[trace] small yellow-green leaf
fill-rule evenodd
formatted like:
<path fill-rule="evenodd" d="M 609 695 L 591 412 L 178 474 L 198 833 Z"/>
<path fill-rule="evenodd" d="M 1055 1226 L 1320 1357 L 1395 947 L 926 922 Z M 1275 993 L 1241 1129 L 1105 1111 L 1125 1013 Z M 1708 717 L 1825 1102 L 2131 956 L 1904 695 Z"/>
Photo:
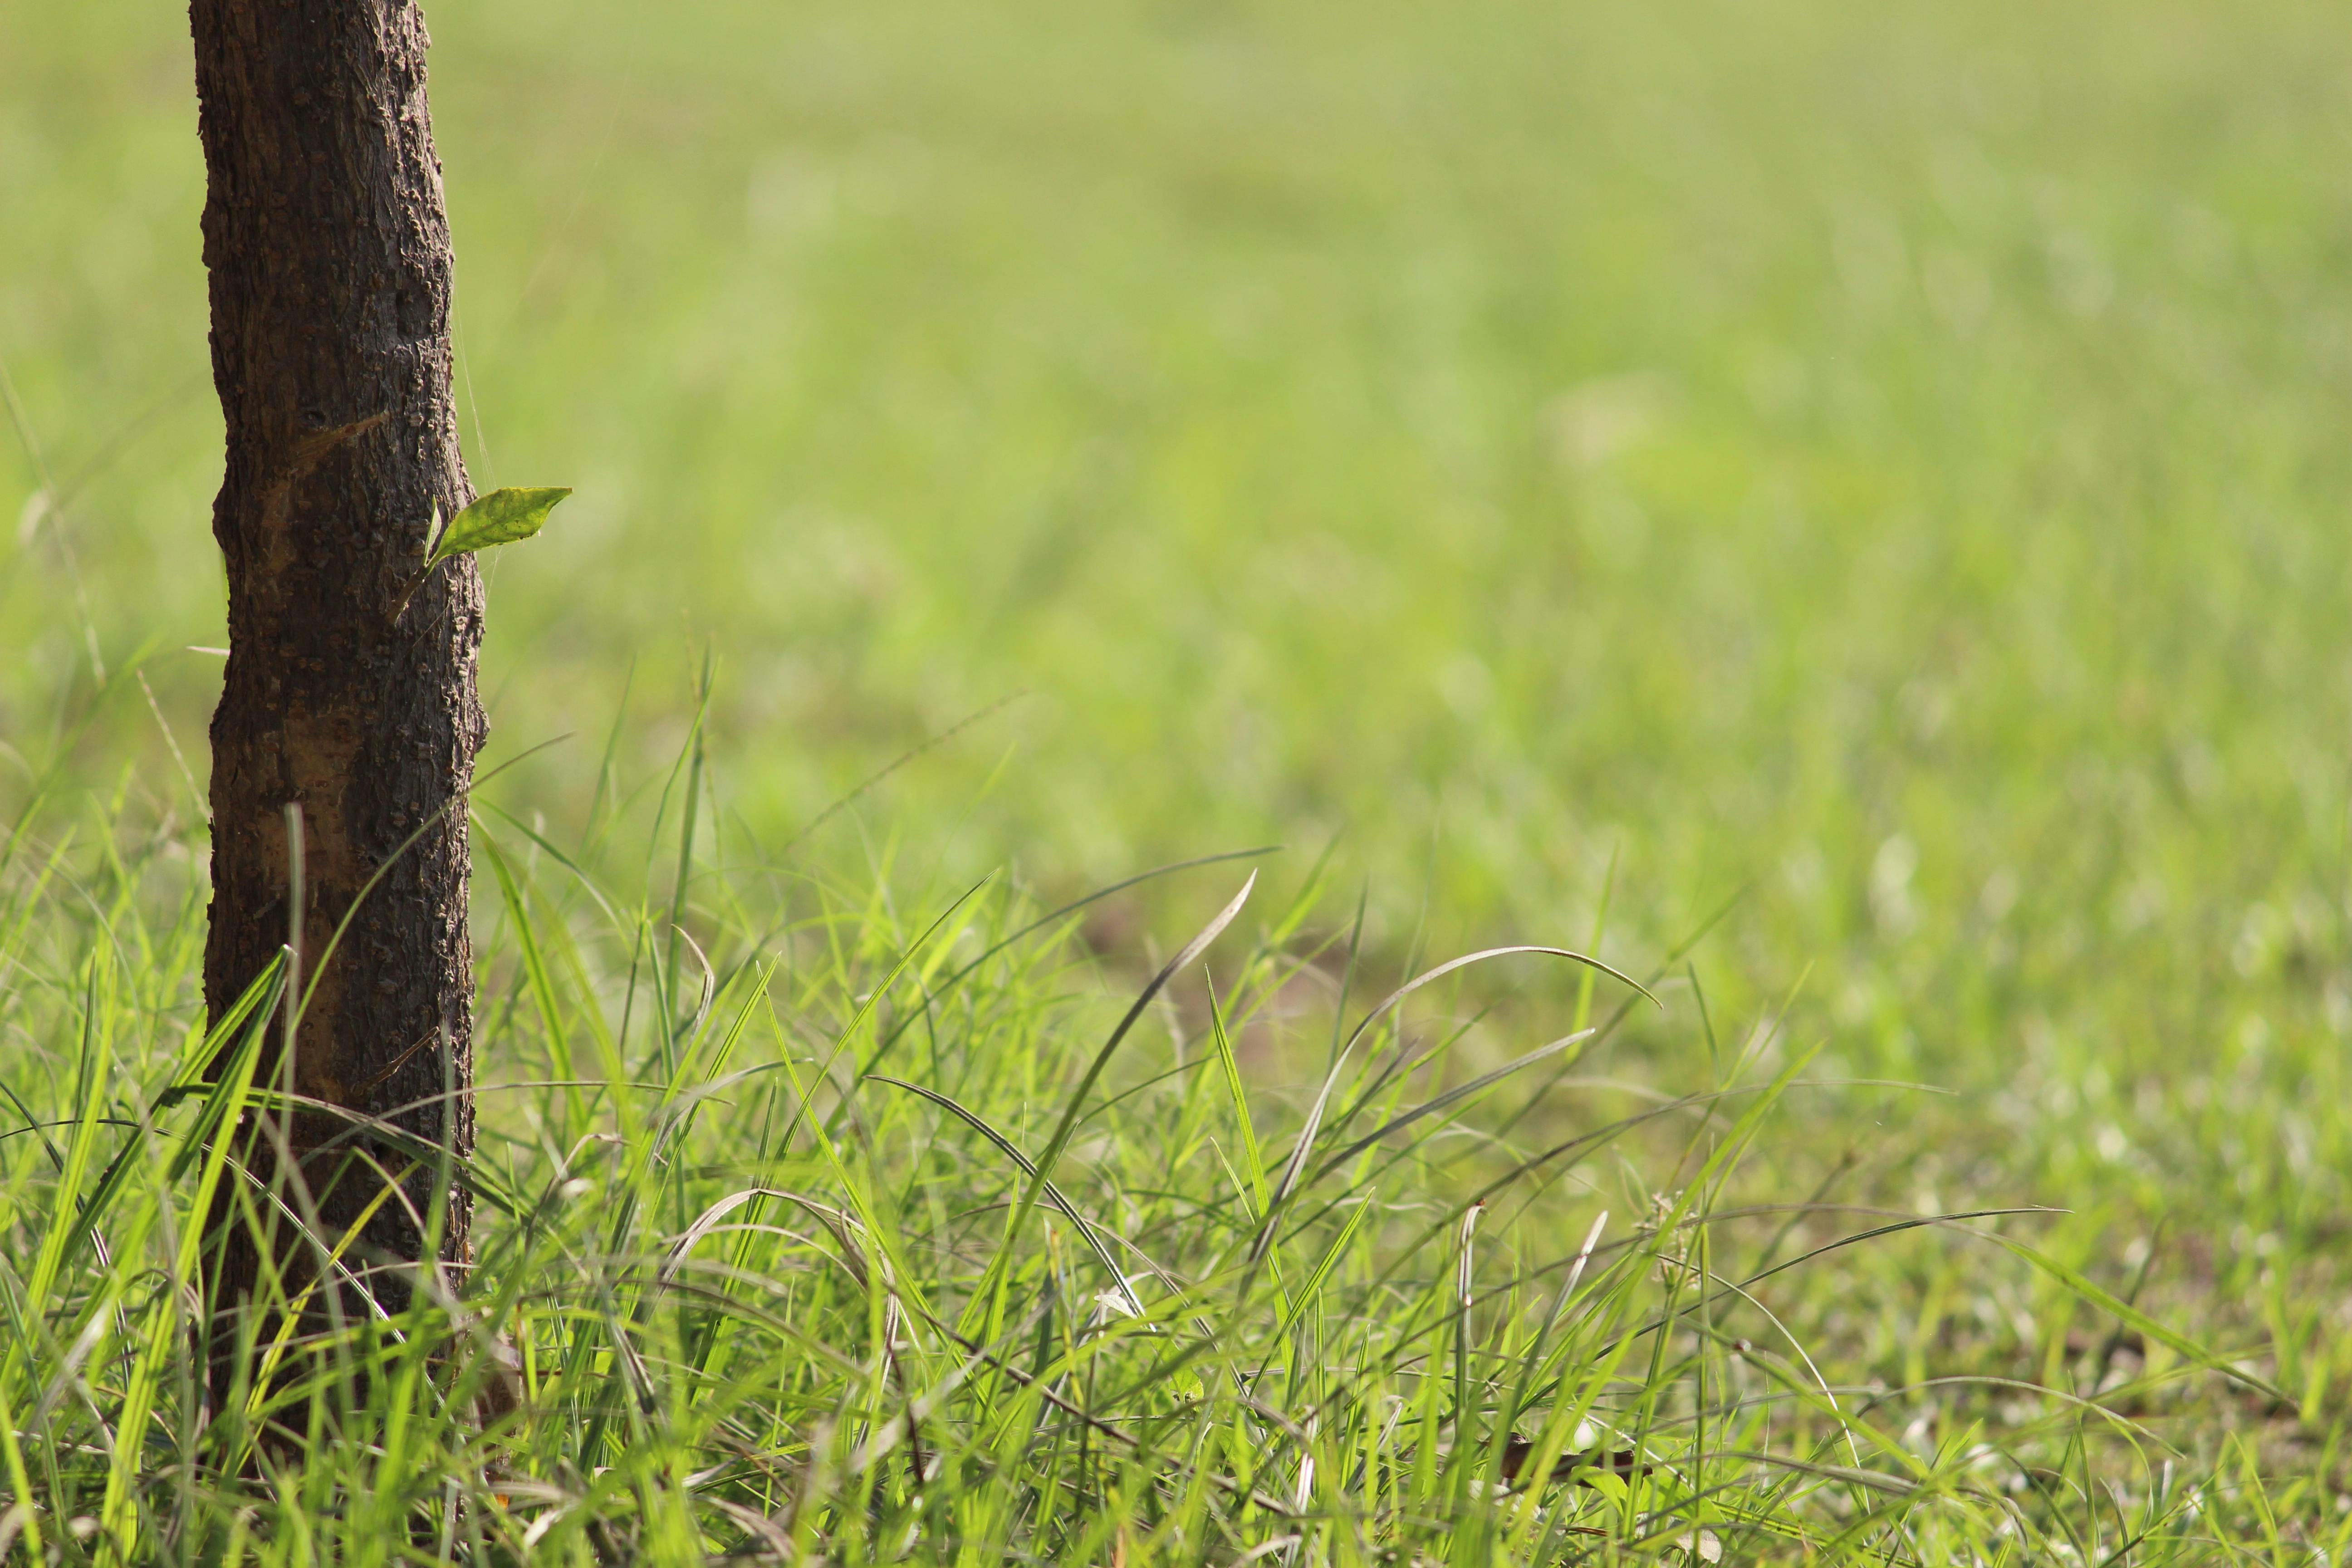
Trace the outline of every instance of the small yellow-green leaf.
<path fill-rule="evenodd" d="M 565 487 L 509 487 L 483 495 L 452 519 L 427 563 L 427 569 L 453 556 L 529 538 L 540 531 L 552 508 L 572 491 Z"/>

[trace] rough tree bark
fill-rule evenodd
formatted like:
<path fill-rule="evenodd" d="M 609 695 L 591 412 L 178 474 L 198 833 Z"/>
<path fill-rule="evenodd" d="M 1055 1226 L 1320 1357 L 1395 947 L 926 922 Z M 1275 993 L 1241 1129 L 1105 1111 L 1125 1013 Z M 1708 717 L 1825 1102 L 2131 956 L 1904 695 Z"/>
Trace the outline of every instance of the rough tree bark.
<path fill-rule="evenodd" d="M 226 465 L 213 519 L 227 576 L 230 658 L 211 731 L 214 898 L 205 969 L 207 1006 L 217 1018 L 289 941 L 290 803 L 304 826 L 299 953 L 318 984 L 295 1039 L 290 1079 L 297 1093 L 382 1118 L 463 1155 L 473 1141 L 466 793 L 486 730 L 474 677 L 484 597 L 470 557 L 438 567 L 395 619 L 392 610 L 424 559 L 435 501 L 451 515 L 473 498 L 458 446 L 451 388 L 451 248 L 425 99 L 425 20 L 413 0 L 191 0 L 207 195 L 203 222 L 215 378 L 226 425 Z M 290 1168 L 251 1139 L 257 1176 L 313 1205 L 331 1242 L 385 1189 L 370 1163 L 409 1178 L 378 1210 L 349 1259 L 383 1308 L 404 1306 L 426 1243 L 415 1217 L 430 1213 L 434 1171 L 383 1139 L 350 1139 L 347 1121 L 313 1113 L 288 1121 Z M 313 1274 L 315 1254 L 281 1225 L 274 1241 L 233 1224 L 206 1286 L 215 1321 L 255 1295 L 261 1247 L 270 1247 L 297 1289 Z M 467 1206 L 453 1193 L 438 1261 L 461 1267 L 467 1255 Z M 369 1310 L 348 1281 L 313 1300 L 349 1320 Z M 215 1390 L 233 1337 L 215 1332 Z M 280 1081 L 285 1064 L 267 1055 L 260 1082 Z M 330 957 L 329 938 L 348 913 L 352 922 Z"/>

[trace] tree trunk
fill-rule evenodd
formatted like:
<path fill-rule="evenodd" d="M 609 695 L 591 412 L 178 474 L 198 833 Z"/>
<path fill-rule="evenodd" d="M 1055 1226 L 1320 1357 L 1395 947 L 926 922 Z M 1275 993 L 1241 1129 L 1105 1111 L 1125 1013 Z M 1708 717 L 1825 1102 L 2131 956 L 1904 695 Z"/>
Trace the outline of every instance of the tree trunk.
<path fill-rule="evenodd" d="M 468 1154 L 472 1141 L 468 851 L 463 799 L 486 729 L 474 679 L 484 595 L 470 557 L 439 567 L 396 617 L 392 611 L 423 561 L 435 502 L 450 516 L 473 498 L 458 447 L 451 389 L 451 249 L 425 97 L 426 26 L 412 0 L 191 0 L 207 192 L 203 221 L 215 379 L 226 424 L 226 462 L 213 522 L 226 570 L 230 655 L 212 729 L 213 900 L 205 972 L 207 1009 L 218 1018 L 285 945 L 299 900 L 299 953 L 310 996 L 286 1064 L 275 1027 L 258 1081 L 395 1123 L 415 1138 L 352 1137 L 349 1120 L 313 1112 L 283 1120 L 283 1140 L 241 1138 L 257 1181 L 244 1194 L 276 1229 L 255 1234 L 227 1202 L 214 1219 L 230 1222 L 207 1280 L 215 1393 L 230 1372 L 224 1314 L 270 1299 L 260 1260 L 270 1254 L 289 1293 L 315 1279 L 323 1256 L 285 1216 L 299 1214 L 331 1248 L 371 1204 L 383 1200 L 305 1317 L 352 1321 L 404 1307 L 420 1265 L 465 1263 L 468 1205 L 453 1191 L 436 1259 L 425 1256 L 437 1172 L 416 1141 Z M 289 847 L 288 805 L 299 806 L 303 843 Z"/>

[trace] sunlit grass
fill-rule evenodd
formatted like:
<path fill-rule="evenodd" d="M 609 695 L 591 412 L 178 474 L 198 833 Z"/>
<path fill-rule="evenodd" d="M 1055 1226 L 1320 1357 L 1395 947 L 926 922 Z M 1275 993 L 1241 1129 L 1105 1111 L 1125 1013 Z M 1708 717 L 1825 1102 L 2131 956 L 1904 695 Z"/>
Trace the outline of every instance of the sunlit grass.
<path fill-rule="evenodd" d="M 261 1315 L 200 1324 L 191 1290 L 215 1184 L 291 1223 L 302 1204 L 248 1188 L 228 1127 L 266 1130 L 279 1100 L 250 1067 L 282 1000 L 271 976 L 207 1038 L 195 1007 L 203 891 L 185 835 L 120 802 L 41 816 L 14 837 L 0 894 L 14 1127 L 0 1145 L 1 1282 L 13 1331 L 0 1374 L 13 1543 L 55 1561 L 617 1561 L 1484 1563 L 1612 1560 L 2188 1563 L 2343 1537 L 2310 1481 L 2263 1472 L 2252 1449 L 2183 1452 L 2146 1415 L 2283 1394 L 2035 1250 L 2037 1215 L 1873 1215 L 1776 1188 L 1784 1098 L 1838 1094 L 1770 1016 L 1727 1036 L 1680 991 L 1672 1026 L 1702 1032 L 1710 1074 L 1661 1092 L 1579 1076 L 1580 1058 L 1649 1001 L 1601 973 L 1543 1045 L 1463 1011 L 1459 978 L 1576 959 L 1508 949 L 1391 990 L 1366 971 L 1360 931 L 1333 919 L 1318 879 L 1257 850 L 1166 868 L 1183 902 L 1225 907 L 1155 973 L 1076 944 L 1085 906 L 1048 909 L 1000 878 L 958 890 L 885 879 L 869 894 L 688 858 L 685 895 L 628 865 L 672 864 L 685 773 L 638 811 L 577 834 L 588 858 L 488 805 L 475 825 L 495 896 L 482 923 L 480 1147 L 450 1174 L 475 1195 L 477 1262 L 389 1317 L 264 1332 Z M 2028 1342 L 2079 1321 L 2099 1342 L 2049 1387 L 2030 1376 L 1946 1373 L 1905 1389 L 1869 1377 L 1855 1326 L 1796 1281 L 1874 1274 L 1892 1258 L 1932 1262 L 1938 1289 L 2032 1303 Z M 217 1407 L 197 1392 L 205 1335 L 241 1335 L 247 1380 Z M 361 1275 L 394 1264 L 317 1236 L 305 1243 Z"/>

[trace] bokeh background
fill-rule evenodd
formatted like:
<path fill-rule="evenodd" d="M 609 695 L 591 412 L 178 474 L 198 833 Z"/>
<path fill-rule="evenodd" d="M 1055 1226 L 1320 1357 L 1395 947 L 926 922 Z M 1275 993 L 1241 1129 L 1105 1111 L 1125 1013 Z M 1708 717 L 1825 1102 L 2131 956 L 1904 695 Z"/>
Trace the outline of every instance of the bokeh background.
<path fill-rule="evenodd" d="M 1735 895 L 1691 967 L 1727 1035 L 1788 1004 L 1787 1038 L 1826 1045 L 1822 1072 L 1934 1082 L 1958 1096 L 1820 1099 L 1809 1152 L 1857 1151 L 1863 1186 L 1906 1203 L 2061 1202 L 2086 1267 L 2148 1254 L 2200 1320 L 2263 1328 L 2303 1387 L 2352 1377 L 2335 1278 L 2347 1233 L 2347 797 L 2352 625 L 2352 27 L 2323 0 L 1390 4 L 436 0 L 433 99 L 457 249 L 464 434 L 476 482 L 575 485 L 544 539 L 498 559 L 484 672 L 500 755 L 570 732 L 499 782 L 503 800 L 555 826 L 581 819 L 611 736 L 617 778 L 656 781 L 685 736 L 705 653 L 715 660 L 709 753 L 726 860 L 937 891 L 997 864 L 1068 891 L 1186 855 L 1280 841 L 1294 881 L 1329 846 L 1335 924 L 1365 889 L 1373 945 L 1391 956 L 1496 940 L 1586 941 L 1645 973 Z M 0 441 L 0 805 L 62 758 L 74 787 L 186 801 L 142 693 L 94 679 L 137 660 L 196 775 L 222 610 L 207 511 L 219 470 L 195 222 L 203 195 L 184 15 L 150 0 L 79 0 L 0 10 L 0 346 L 29 446 Z M 1607 1069 L 1672 1079 L 1700 1037 L 1687 1010 L 1625 1035 Z M 1172 943 L 1207 885 L 1119 904 L 1106 948 Z M 876 769 L 1012 696 L 799 839 L 801 830 Z"/>

